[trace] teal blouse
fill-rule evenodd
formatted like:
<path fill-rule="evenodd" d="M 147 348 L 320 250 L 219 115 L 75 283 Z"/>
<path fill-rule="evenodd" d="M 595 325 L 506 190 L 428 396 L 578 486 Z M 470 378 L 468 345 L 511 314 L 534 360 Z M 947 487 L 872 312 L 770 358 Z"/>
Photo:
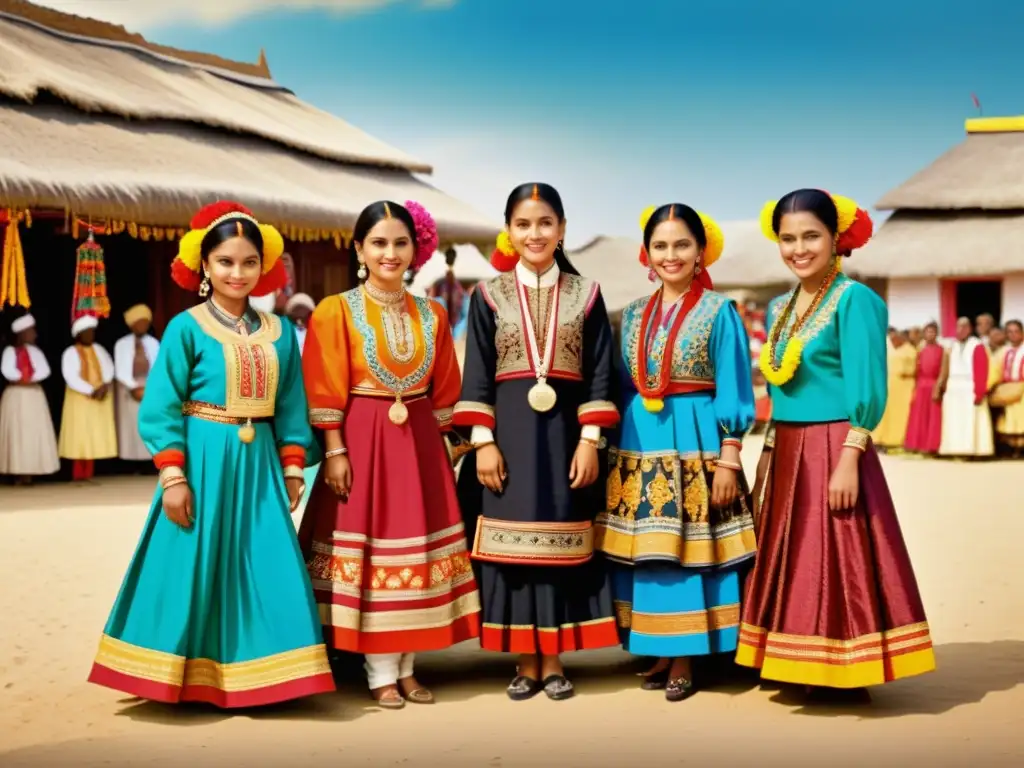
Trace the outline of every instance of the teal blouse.
<path fill-rule="evenodd" d="M 318 458 L 318 452 L 308 420 L 307 401 L 302 379 L 301 358 L 293 326 L 288 320 L 275 315 L 260 313 L 253 318 L 254 332 L 246 338 L 225 327 L 207 302 L 179 314 L 170 321 L 162 337 L 160 351 L 149 375 L 139 413 L 139 429 L 143 442 L 155 457 L 170 451 L 186 454 L 201 448 L 188 439 L 187 422 L 182 409 L 186 402 L 200 403 L 222 409 L 226 416 L 271 420 L 277 447 L 293 446 L 305 448 L 307 465 Z"/>
<path fill-rule="evenodd" d="M 780 387 L 769 385 L 773 422 L 818 423 L 849 420 L 851 426 L 870 431 L 878 425 L 884 412 L 887 399 L 887 342 L 888 312 L 884 301 L 870 288 L 840 273 L 813 315 L 798 335 L 804 340 L 801 361 L 793 378 Z M 770 341 L 775 323 L 797 289 L 771 300 L 766 314 Z M 781 360 L 789 330 L 796 321 L 793 313 L 776 352 L 776 365 Z"/>

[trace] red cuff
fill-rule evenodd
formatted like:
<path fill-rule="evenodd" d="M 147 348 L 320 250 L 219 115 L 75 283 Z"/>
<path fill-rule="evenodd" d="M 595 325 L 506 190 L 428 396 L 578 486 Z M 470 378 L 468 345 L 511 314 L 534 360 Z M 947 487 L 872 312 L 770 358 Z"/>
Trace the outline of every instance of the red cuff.
<path fill-rule="evenodd" d="M 167 467 L 173 467 L 184 468 L 185 464 L 185 457 L 183 451 L 176 449 L 166 449 L 157 453 L 153 458 L 155 466 L 158 470 L 162 470 Z"/>
<path fill-rule="evenodd" d="M 292 445 L 282 446 L 279 450 L 279 454 L 282 466 L 296 466 L 300 468 L 305 468 L 305 457 L 306 453 L 304 447 Z"/>
<path fill-rule="evenodd" d="M 453 408 L 452 424 L 463 427 L 481 426 L 493 430 L 496 424 L 494 408 L 484 403 L 469 401 L 461 401 Z"/>
<path fill-rule="evenodd" d="M 615 404 L 609 401 L 590 401 L 578 407 L 578 419 L 581 426 L 596 426 L 604 428 L 613 428 L 620 422 L 620 415 Z"/>

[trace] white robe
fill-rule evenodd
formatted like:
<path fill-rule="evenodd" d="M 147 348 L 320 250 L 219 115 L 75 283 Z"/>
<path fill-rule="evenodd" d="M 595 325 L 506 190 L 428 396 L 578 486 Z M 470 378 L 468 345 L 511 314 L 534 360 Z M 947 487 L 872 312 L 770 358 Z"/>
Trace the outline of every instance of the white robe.
<path fill-rule="evenodd" d="M 133 376 L 136 336 L 130 333 L 118 340 L 114 347 L 115 378 L 117 382 L 116 409 L 118 440 L 118 454 L 121 459 L 129 461 L 141 461 L 151 459 L 151 454 L 145 446 L 139 433 L 138 424 L 139 403 L 131 396 L 131 391 L 139 387 L 144 387 L 146 381 L 137 381 Z M 143 348 L 152 372 L 159 350 L 159 342 L 154 336 L 147 334 L 142 337 Z"/>
<path fill-rule="evenodd" d="M 51 376 L 51 369 L 42 351 L 34 345 L 26 345 L 33 372 L 30 385 L 8 385 L 0 398 L 0 473 L 18 476 L 32 476 L 54 474 L 60 467 L 55 430 L 46 396 L 40 384 Z M 0 357 L 0 372 L 8 382 L 20 382 L 22 377 L 17 365 L 17 353 L 15 347 L 6 347 Z"/>
<path fill-rule="evenodd" d="M 979 339 L 972 337 L 962 343 L 955 341 L 948 347 L 949 365 L 948 380 L 942 402 L 942 436 L 939 454 L 954 456 L 991 456 L 994 452 L 994 438 L 991 414 L 986 398 L 976 406 L 974 359 L 976 349 L 985 347 Z M 985 374 L 987 379 L 988 365 L 986 352 Z"/>

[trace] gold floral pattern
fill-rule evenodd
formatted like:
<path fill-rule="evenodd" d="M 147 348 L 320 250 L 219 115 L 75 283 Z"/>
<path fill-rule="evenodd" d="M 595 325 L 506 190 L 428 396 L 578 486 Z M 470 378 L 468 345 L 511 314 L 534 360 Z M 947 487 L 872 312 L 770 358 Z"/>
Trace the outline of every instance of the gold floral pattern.
<path fill-rule="evenodd" d="M 606 510 L 598 516 L 595 526 L 595 547 L 614 559 L 630 562 L 653 560 L 667 560 L 691 567 L 724 565 L 751 557 L 756 549 L 753 520 L 748 490 L 742 477 L 739 497 L 729 508 L 719 509 L 711 505 L 711 490 L 715 469 L 715 456 L 681 457 L 673 452 L 641 453 L 612 449 L 609 453 L 609 472 Z"/>
<path fill-rule="evenodd" d="M 482 286 L 485 298 L 495 315 L 496 376 L 498 380 L 524 377 L 535 373 L 528 353 L 528 345 L 514 271 L 500 275 Z M 584 322 L 598 290 L 597 283 L 582 277 L 563 273 L 559 277 L 559 294 L 556 338 L 550 378 L 577 379 L 582 378 Z M 538 348 L 544 349 L 547 322 L 543 323 L 544 328 L 539 328 L 536 315 L 537 289 L 526 286 L 529 306 L 528 314 L 538 331 Z M 553 288 L 540 288 L 539 304 L 541 308 L 540 320 L 545 321 L 553 303 Z"/>

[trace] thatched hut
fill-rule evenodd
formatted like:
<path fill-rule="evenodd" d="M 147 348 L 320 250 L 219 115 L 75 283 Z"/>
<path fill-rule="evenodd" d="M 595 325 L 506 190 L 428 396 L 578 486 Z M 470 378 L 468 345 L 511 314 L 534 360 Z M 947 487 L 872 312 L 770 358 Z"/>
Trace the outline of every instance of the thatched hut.
<path fill-rule="evenodd" d="M 68 339 L 64 323 L 70 303 L 75 249 L 90 226 L 99 230 L 98 240 L 105 250 L 113 315 L 104 342 L 123 330 L 116 321 L 120 308 L 144 300 L 154 307 L 158 326 L 193 300 L 171 289 L 167 267 L 191 214 L 202 205 L 222 197 L 241 201 L 285 233 L 299 288 L 319 297 L 349 287 L 354 272 L 345 250 L 356 215 L 366 203 L 380 198 L 418 200 L 436 216 L 443 245 L 493 242 L 498 224 L 416 178 L 432 167 L 302 101 L 272 79 L 264 56 L 254 65 L 160 47 L 113 25 L 59 13 L 17 0 L 0 0 L 0 133 L 5 137 L 0 159 L 0 209 L 31 210 L 32 226 L 21 228 L 31 298 L 37 315 L 57 317 L 56 327 L 41 327 L 42 335 L 59 345 Z"/>
<path fill-rule="evenodd" d="M 858 274 L 885 280 L 891 323 L 899 327 L 919 326 L 931 320 L 939 321 L 943 335 L 952 335 L 957 317 L 991 313 L 998 322 L 1024 317 L 1024 183 L 1024 117 L 1020 118 L 982 118 L 966 120 L 966 139 L 881 199 L 875 208 L 894 211 L 865 249 L 854 256 Z"/>
<path fill-rule="evenodd" d="M 168 270 L 177 244 L 195 210 L 216 199 L 235 199 L 251 207 L 259 218 L 281 228 L 294 269 L 295 287 L 318 298 L 348 288 L 355 279 L 355 263 L 347 254 L 354 218 L 367 203 L 380 199 L 417 200 L 434 213 L 443 249 L 461 243 L 492 244 L 499 224 L 419 179 L 431 166 L 300 100 L 272 78 L 265 56 L 253 64 L 159 46 L 117 26 L 46 9 L 21 0 L 0 0 L 0 235 L 8 237 L 10 216 L 20 240 L 31 308 L 39 326 L 41 346 L 55 372 L 62 348 L 70 342 L 69 323 L 76 271 L 76 251 L 91 231 L 104 251 L 110 318 L 99 325 L 98 341 L 109 349 L 125 330 L 121 312 L 141 300 L 153 307 L 158 332 L 171 316 L 198 300 L 173 287 Z M 7 295 L 0 297 L 0 343 L 10 320 L 23 310 Z M 56 375 L 47 384 L 53 413 L 59 416 L 64 384 Z"/>

